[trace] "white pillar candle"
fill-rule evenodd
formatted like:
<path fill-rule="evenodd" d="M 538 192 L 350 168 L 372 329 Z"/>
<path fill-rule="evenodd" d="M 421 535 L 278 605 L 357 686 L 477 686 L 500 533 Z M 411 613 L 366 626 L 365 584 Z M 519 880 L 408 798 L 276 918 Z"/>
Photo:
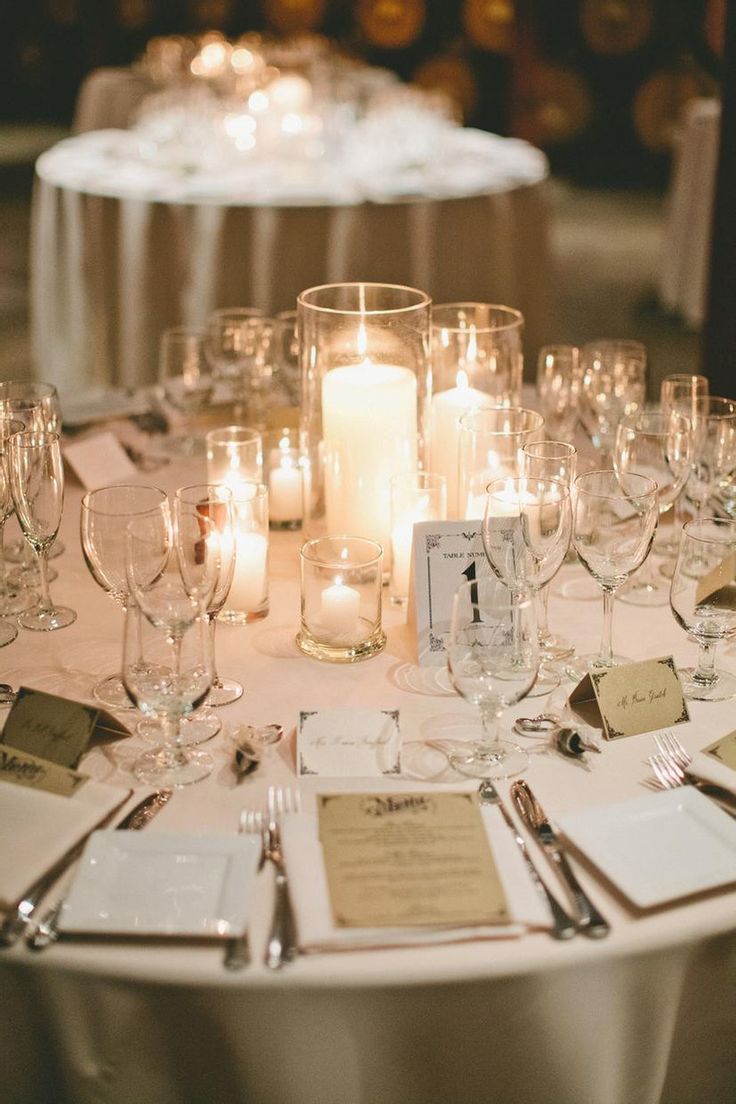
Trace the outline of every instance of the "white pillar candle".
<path fill-rule="evenodd" d="M 299 521 L 303 515 L 303 483 L 301 469 L 293 464 L 292 458 L 287 455 L 282 457 L 279 465 L 271 469 L 269 473 L 269 505 L 271 521 L 277 522 Z"/>
<path fill-rule="evenodd" d="M 492 494 L 488 496 L 488 515 L 494 517 L 518 518 L 522 511 L 521 506 L 540 506 L 538 498 L 530 492 L 522 488 L 518 490 L 514 489 L 513 484 L 509 481 L 503 490 L 494 490 Z M 481 516 L 485 507 L 485 499 L 484 501 Z"/>
<path fill-rule="evenodd" d="M 325 374 L 322 385 L 323 428 L 326 514 L 328 531 L 369 537 L 382 544 L 387 555 L 390 541 L 390 481 L 393 475 L 417 468 L 417 386 L 415 374 L 404 366 L 364 363 L 335 368 Z"/>
<path fill-rule="evenodd" d="M 335 583 L 322 591 L 320 597 L 320 624 L 325 633 L 340 643 L 358 636 L 359 624 L 360 595 L 357 590 L 346 585 L 338 578 Z"/>
<path fill-rule="evenodd" d="M 463 414 L 495 405 L 493 396 L 469 386 L 467 375 L 462 369 L 457 374 L 456 387 L 437 393 L 432 397 L 429 424 L 429 469 L 446 476 L 448 491 L 448 512 L 451 517 L 474 516 L 463 513 L 458 501 L 459 481 L 459 419 Z"/>
<path fill-rule="evenodd" d="M 400 597 L 407 597 L 409 589 L 414 524 L 430 519 L 430 502 L 428 496 L 419 500 L 409 512 L 394 525 L 391 536 L 392 546 L 392 583 L 395 594 Z"/>
<path fill-rule="evenodd" d="M 253 531 L 236 531 L 236 555 L 233 579 L 226 602 L 226 608 L 234 610 L 248 612 L 257 611 L 267 596 L 267 564 L 268 540 L 263 534 Z"/>

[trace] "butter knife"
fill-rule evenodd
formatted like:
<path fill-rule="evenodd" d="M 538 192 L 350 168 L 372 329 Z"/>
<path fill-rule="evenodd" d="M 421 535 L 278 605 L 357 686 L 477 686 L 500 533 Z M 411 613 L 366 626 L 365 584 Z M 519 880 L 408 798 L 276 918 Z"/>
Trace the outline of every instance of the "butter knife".
<path fill-rule="evenodd" d="M 578 916 L 578 925 L 581 933 L 591 938 L 602 938 L 609 934 L 610 926 L 584 891 L 577 879 L 569 863 L 556 833 L 550 824 L 542 807 L 524 780 L 513 782 L 511 789 L 511 797 L 523 821 L 532 831 L 554 864 L 559 876 L 571 894 Z"/>
<path fill-rule="evenodd" d="M 136 804 L 132 810 L 115 826 L 115 830 L 140 830 L 159 812 L 172 796 L 172 790 L 164 789 L 148 795 Z M 59 934 L 58 925 L 65 899 L 64 895 L 56 905 L 47 911 L 36 927 L 26 935 L 26 944 L 35 951 L 42 950 L 58 940 Z M 85 836 L 74 857 L 81 853 L 89 837 Z M 26 925 L 31 921 L 32 915 L 26 918 Z"/>

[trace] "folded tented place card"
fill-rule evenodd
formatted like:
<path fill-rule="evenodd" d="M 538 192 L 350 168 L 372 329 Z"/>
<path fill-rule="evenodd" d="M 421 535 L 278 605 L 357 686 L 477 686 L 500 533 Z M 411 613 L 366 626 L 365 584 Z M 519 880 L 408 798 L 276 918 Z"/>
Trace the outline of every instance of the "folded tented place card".
<path fill-rule="evenodd" d="M 606 738 L 611 739 L 653 731 L 689 721 L 689 716 L 683 692 L 672 656 L 596 670 L 584 677 L 569 697 L 570 706 L 584 721 L 596 727 L 602 727 Z"/>
<path fill-rule="evenodd" d="M 112 715 L 101 709 L 40 691 L 21 687 L 6 720 L 2 735 L 2 743 L 68 768 L 75 768 L 87 747 L 93 732 L 113 737 L 130 735 L 129 730 Z"/>
<path fill-rule="evenodd" d="M 319 830 L 334 920 L 339 927 L 400 927 L 404 926 L 502 924 L 510 920 L 507 903 L 475 797 L 465 793 L 319 795 L 318 802 Z"/>
<path fill-rule="evenodd" d="M 703 749 L 703 751 L 718 761 L 726 766 L 736 770 L 736 730 L 721 738 L 712 744 Z"/>
<path fill-rule="evenodd" d="M 376 777 L 401 774 L 401 742 L 398 710 L 367 710 L 331 709 L 301 713 L 297 735 L 297 764 L 299 774 L 326 777 Z"/>
<path fill-rule="evenodd" d="M 409 612 L 415 621 L 419 665 L 442 666 L 446 663 L 445 639 L 449 630 L 454 595 L 461 584 L 492 573 L 483 549 L 480 527 L 476 520 L 443 522 L 434 521 L 418 523 L 414 526 L 414 600 Z"/>
<path fill-rule="evenodd" d="M 134 480 L 138 473 L 136 468 L 115 436 L 109 432 L 104 432 L 64 446 L 64 457 L 86 490 L 91 490 L 104 485 Z"/>
<path fill-rule="evenodd" d="M 706 574 L 699 579 L 696 589 L 695 601 L 697 606 L 704 604 L 721 608 L 732 609 L 736 608 L 736 553 L 731 552 L 719 562 Z"/>
<path fill-rule="evenodd" d="M 83 783 L 87 780 L 87 776 L 50 761 L 0 743 L 0 779 L 9 783 L 46 791 L 60 795 L 69 796 L 76 792 Z"/>

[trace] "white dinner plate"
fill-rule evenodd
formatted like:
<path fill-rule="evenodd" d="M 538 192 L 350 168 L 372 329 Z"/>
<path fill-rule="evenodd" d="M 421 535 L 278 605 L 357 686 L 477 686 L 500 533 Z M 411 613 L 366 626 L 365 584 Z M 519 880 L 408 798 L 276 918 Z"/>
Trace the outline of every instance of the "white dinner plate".
<path fill-rule="evenodd" d="M 127 831 L 106 830 L 94 832 L 85 848 L 74 883 L 66 899 L 60 919 L 60 930 L 67 932 L 130 935 L 226 937 L 241 935 L 247 925 L 253 880 L 260 851 L 260 840 L 254 837 L 218 835 L 189 836 Z"/>
<path fill-rule="evenodd" d="M 692 787 L 685 787 L 651 794 L 623 803 L 591 809 L 559 818 L 559 827 L 566 837 L 584 854 L 639 908 L 649 908 L 683 897 L 736 882 L 736 822 L 707 798 Z"/>

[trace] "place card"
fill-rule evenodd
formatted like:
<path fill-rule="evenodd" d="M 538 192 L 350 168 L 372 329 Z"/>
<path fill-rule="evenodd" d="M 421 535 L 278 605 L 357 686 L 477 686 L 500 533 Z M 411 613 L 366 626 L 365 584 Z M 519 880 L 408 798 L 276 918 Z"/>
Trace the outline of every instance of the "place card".
<path fill-rule="evenodd" d="M 736 770 L 736 731 L 733 731 L 702 750 L 726 766 Z"/>
<path fill-rule="evenodd" d="M 11 747 L 0 744 L 0 780 L 13 784 L 54 793 L 61 796 L 72 796 L 86 780 L 88 776 L 61 766 L 57 764 Z"/>
<path fill-rule="evenodd" d="M 334 921 L 340 927 L 468 926 L 509 922 L 508 908 L 475 795 L 464 793 L 434 793 L 384 794 L 319 795 L 318 800 L 319 831 Z"/>
<path fill-rule="evenodd" d="M 689 714 L 673 658 L 669 656 L 594 671 L 585 676 L 569 696 L 569 705 L 587 723 L 602 729 L 607 740 L 653 731 L 689 721 Z"/>
<path fill-rule="evenodd" d="M 446 639 L 449 631 L 454 595 L 463 582 L 491 575 L 491 569 L 484 551 L 479 523 L 472 520 L 442 522 L 434 521 L 415 523 L 414 528 L 413 557 L 414 586 L 409 598 L 409 613 L 416 631 L 418 663 L 423 666 L 443 666 L 446 662 Z"/>
<path fill-rule="evenodd" d="M 364 778 L 397 775 L 401 773 L 401 740 L 399 726 L 399 714 L 397 710 L 370 710 L 333 709 L 300 713 L 297 735 L 297 765 L 299 774 L 326 777 L 359 777 Z"/>
<path fill-rule="evenodd" d="M 137 477 L 138 471 L 113 433 L 103 432 L 63 446 L 63 456 L 84 488 L 88 490 L 120 482 L 129 482 Z"/>
<path fill-rule="evenodd" d="M 99 707 L 87 705 L 34 689 L 20 687 L 6 720 L 2 735 L 3 744 L 68 768 L 76 768 L 94 733 L 109 737 L 129 736 L 130 732 L 116 717 Z"/>
<path fill-rule="evenodd" d="M 733 583 L 736 579 L 736 553 L 731 552 L 710 571 L 699 579 L 696 589 L 695 604 L 699 606 L 707 601 L 709 605 L 729 609 L 736 609 L 736 587 Z"/>

